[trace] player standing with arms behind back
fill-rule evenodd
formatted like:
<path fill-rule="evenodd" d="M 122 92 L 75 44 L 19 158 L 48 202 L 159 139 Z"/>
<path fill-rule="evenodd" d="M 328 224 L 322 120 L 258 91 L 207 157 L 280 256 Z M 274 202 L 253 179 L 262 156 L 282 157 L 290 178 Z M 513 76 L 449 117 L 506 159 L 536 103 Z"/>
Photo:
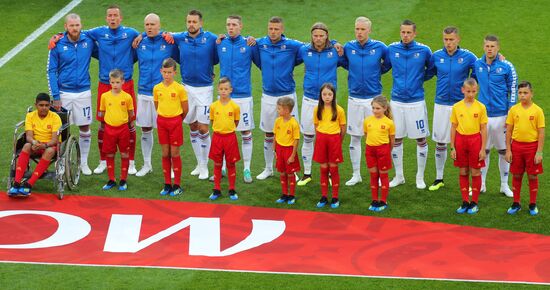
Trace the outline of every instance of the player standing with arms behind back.
<path fill-rule="evenodd" d="M 517 75 L 514 67 L 508 60 L 501 61 L 499 52 L 500 46 L 498 37 L 491 35 L 487 35 L 484 40 L 484 50 L 485 54 L 475 62 L 475 72 L 477 80 L 479 84 L 479 101 L 483 103 L 486 107 L 489 119 L 488 124 L 488 135 L 486 147 L 486 153 L 485 166 L 482 170 L 482 181 L 481 192 L 486 192 L 486 176 L 489 168 L 490 158 L 490 150 L 494 147 L 498 150 L 499 160 L 500 182 L 501 180 L 500 192 L 509 197 L 514 196 L 508 185 L 508 177 L 510 165 L 505 159 L 506 147 L 506 117 L 510 108 L 516 103 L 517 93 Z"/>
<path fill-rule="evenodd" d="M 416 186 L 419 190 L 426 187 L 424 180 L 424 174 L 427 157 L 428 147 L 426 138 L 429 134 L 427 111 L 424 95 L 423 82 L 433 77 L 433 65 L 430 61 L 432 53 L 429 47 L 414 40 L 416 36 L 416 24 L 408 19 L 401 23 L 400 29 L 401 41 L 393 43 L 388 46 L 388 57 L 392 67 L 393 85 L 391 95 L 391 105 L 396 129 L 395 142 L 392 152 L 392 158 L 394 163 L 396 175 L 390 183 L 391 188 L 405 183 L 403 171 L 403 138 L 407 136 L 412 139 L 416 139 L 417 145 L 417 163 Z"/>

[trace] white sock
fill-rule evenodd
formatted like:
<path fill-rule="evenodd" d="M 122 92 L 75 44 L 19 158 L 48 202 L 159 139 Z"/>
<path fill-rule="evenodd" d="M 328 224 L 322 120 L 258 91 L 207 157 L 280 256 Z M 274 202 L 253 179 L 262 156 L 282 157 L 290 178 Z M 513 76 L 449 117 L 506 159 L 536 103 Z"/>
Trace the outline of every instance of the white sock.
<path fill-rule="evenodd" d="M 274 137 L 267 137 L 267 135 L 264 139 L 264 152 L 265 168 L 272 171 L 273 170 L 273 166 L 274 154 L 273 147 Z"/>
<path fill-rule="evenodd" d="M 351 135 L 351 138 L 349 148 L 351 162 L 352 166 L 353 174 L 355 176 L 360 176 L 360 172 L 361 152 L 361 146 L 362 146 L 361 142 L 362 136 L 357 136 Z"/>
<path fill-rule="evenodd" d="M 197 130 L 195 131 L 190 131 L 190 139 L 191 143 L 197 162 L 197 164 L 200 164 L 200 150 L 199 135 L 199 131 Z"/>
<path fill-rule="evenodd" d="M 88 164 L 88 157 L 90 149 L 91 141 L 91 131 L 89 128 L 88 131 L 79 131 L 79 144 L 81 156 L 81 164 Z"/>
<path fill-rule="evenodd" d="M 203 134 L 199 134 L 200 144 L 200 160 L 199 164 L 206 165 L 208 164 L 208 157 L 210 149 L 211 141 L 211 140 L 208 130 L 207 132 Z"/>
<path fill-rule="evenodd" d="M 403 172 L 403 145 L 401 142 L 400 144 L 396 144 L 392 150 L 392 159 L 394 164 L 396 176 L 397 177 L 401 179 L 405 178 L 404 177 Z"/>
<path fill-rule="evenodd" d="M 427 141 L 425 141 L 420 143 L 420 145 L 417 144 L 417 171 L 416 178 L 421 179 L 423 179 L 427 160 L 428 146 Z"/>
<path fill-rule="evenodd" d="M 314 146 L 313 141 L 314 143 L 314 137 L 310 137 L 306 135 L 304 135 L 304 139 L 302 147 L 302 155 L 304 167 L 304 174 L 309 175 L 311 174 L 312 163 L 312 159 Z"/>
<path fill-rule="evenodd" d="M 144 165 L 148 165 L 151 166 L 151 158 L 153 146 L 153 138 L 154 140 L 153 134 L 153 130 L 149 131 L 142 131 L 141 140 L 141 149 L 144 162 Z"/>
<path fill-rule="evenodd" d="M 499 168 L 500 174 L 501 184 L 508 184 L 508 178 L 510 165 L 505 159 L 505 154 L 500 154 L 500 151 L 499 154 Z"/>
<path fill-rule="evenodd" d="M 250 165 L 252 157 L 253 142 L 253 138 L 252 133 L 248 133 L 247 135 L 243 134 L 242 135 L 242 146 L 243 160 L 244 170 L 250 170 Z"/>
<path fill-rule="evenodd" d="M 485 165 L 486 166 L 481 168 L 482 186 L 486 184 L 486 178 L 489 167 L 490 161 L 490 151 L 488 152 L 486 151 Z"/>
<path fill-rule="evenodd" d="M 437 144 L 436 147 L 435 154 L 436 174 L 436 179 L 439 180 L 443 180 L 444 172 L 445 165 L 447 157 L 447 145 L 445 144 L 441 145 Z"/>

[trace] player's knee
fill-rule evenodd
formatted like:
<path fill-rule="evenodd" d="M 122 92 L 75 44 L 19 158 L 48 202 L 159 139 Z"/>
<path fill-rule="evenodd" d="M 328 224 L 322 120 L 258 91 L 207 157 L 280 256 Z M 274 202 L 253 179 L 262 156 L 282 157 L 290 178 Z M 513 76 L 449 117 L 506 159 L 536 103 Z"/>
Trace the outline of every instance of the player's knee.
<path fill-rule="evenodd" d="M 142 133 L 146 133 L 151 132 L 153 128 L 151 127 L 142 127 L 141 129 Z"/>
<path fill-rule="evenodd" d="M 266 138 L 270 138 L 274 136 L 274 133 L 270 132 L 266 132 L 265 135 Z"/>
<path fill-rule="evenodd" d="M 247 135 L 251 134 L 251 131 L 243 131 L 242 130 L 241 135 Z"/>
<path fill-rule="evenodd" d="M 128 152 L 122 152 L 120 153 L 121 157 L 122 158 L 129 158 L 129 156 Z"/>
<path fill-rule="evenodd" d="M 471 171 L 471 175 L 474 176 L 480 176 L 481 174 L 481 170 L 479 169 L 472 168 Z"/>
<path fill-rule="evenodd" d="M 328 168 L 328 163 L 320 163 L 319 167 L 320 165 L 320 168 Z"/>
<path fill-rule="evenodd" d="M 485 149 L 486 155 L 490 154 L 490 150 L 486 149 L 486 151 Z"/>
<path fill-rule="evenodd" d="M 399 138 L 401 139 L 397 139 L 396 137 L 394 144 L 394 148 L 395 147 L 402 145 L 403 139 Z"/>
<path fill-rule="evenodd" d="M 538 178 L 538 176 L 536 175 L 530 175 L 529 173 L 528 178 L 530 180 L 537 180 Z"/>
<path fill-rule="evenodd" d="M 199 125 L 197 121 L 194 122 L 189 124 L 190 130 L 193 131 L 197 131 L 199 129 Z"/>
<path fill-rule="evenodd" d="M 436 147 L 437 146 L 441 148 L 446 148 L 447 144 L 443 143 L 436 143 Z"/>
<path fill-rule="evenodd" d="M 23 151 L 27 153 L 29 153 L 31 151 L 32 145 L 31 143 L 27 143 L 23 145 L 22 151 Z"/>
<path fill-rule="evenodd" d="M 379 172 L 377 167 L 371 167 L 373 168 L 369 168 L 369 172 L 371 173 L 375 173 Z"/>
<path fill-rule="evenodd" d="M 428 143 L 427 142 L 426 138 L 418 138 L 420 139 L 416 139 L 417 145 L 420 146 L 424 146 Z"/>
<path fill-rule="evenodd" d="M 498 150 L 498 154 L 501 155 L 505 155 L 506 154 L 506 150 L 504 149 L 502 150 Z"/>
<path fill-rule="evenodd" d="M 209 128 L 208 124 L 197 123 L 198 125 L 198 129 L 201 134 L 205 134 L 209 132 Z"/>
<path fill-rule="evenodd" d="M 84 126 L 79 126 L 79 130 L 82 132 L 89 132 L 87 131 L 91 128 L 90 127 L 89 125 L 82 125 Z"/>

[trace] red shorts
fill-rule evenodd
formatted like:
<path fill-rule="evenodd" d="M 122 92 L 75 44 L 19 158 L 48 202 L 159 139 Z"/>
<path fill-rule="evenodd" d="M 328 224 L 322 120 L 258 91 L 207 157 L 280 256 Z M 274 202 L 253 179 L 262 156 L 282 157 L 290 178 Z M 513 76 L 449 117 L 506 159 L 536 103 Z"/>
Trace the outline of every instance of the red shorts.
<path fill-rule="evenodd" d="M 512 160 L 510 168 L 510 173 L 515 174 L 522 174 L 525 172 L 530 175 L 537 175 L 543 173 L 542 162 L 538 164 L 534 164 L 534 159 L 537 151 L 538 145 L 538 141 L 532 142 L 522 142 L 512 141 L 511 147 L 512 155 Z"/>
<path fill-rule="evenodd" d="M 388 170 L 392 168 L 392 164 L 391 151 L 390 144 L 384 144 L 377 146 L 372 146 L 366 145 L 365 154 L 367 166 L 369 168 L 377 167 L 379 170 L 384 171 Z"/>
<path fill-rule="evenodd" d="M 130 145 L 130 131 L 127 123 L 119 126 L 112 126 L 105 124 L 103 143 L 102 148 L 102 152 L 110 154 L 117 152 L 117 145 L 118 149 L 121 153 L 128 153 Z"/>
<path fill-rule="evenodd" d="M 137 109 L 135 93 L 134 88 L 134 84 L 133 80 L 127 80 L 129 81 L 125 81 L 122 87 L 122 90 L 132 96 L 134 109 L 134 116 L 133 120 L 135 120 L 135 116 L 137 115 Z M 105 84 L 99 81 L 98 86 L 98 92 L 97 103 L 96 118 L 98 121 L 100 120 L 98 116 L 100 106 L 101 96 L 102 94 L 111 90 L 111 85 L 109 84 Z"/>
<path fill-rule="evenodd" d="M 295 156 L 294 161 L 295 162 L 289 163 L 287 161 L 292 154 L 293 150 L 293 146 L 283 146 L 276 143 L 276 167 L 278 172 L 282 173 L 286 173 L 290 174 L 301 170 L 300 163 L 297 153 Z"/>
<path fill-rule="evenodd" d="M 468 167 L 478 169 L 486 166 L 484 160 L 479 161 L 479 154 L 482 147 L 482 143 L 481 134 L 463 135 L 457 132 L 455 140 L 456 159 L 453 164 L 457 167 L 462 168 Z"/>
<path fill-rule="evenodd" d="M 342 143 L 341 139 L 340 134 L 327 134 L 316 132 L 316 139 L 315 143 L 314 148 L 313 160 L 319 163 L 339 163 L 343 162 L 342 147 Z"/>
<path fill-rule="evenodd" d="M 240 160 L 241 158 L 236 134 L 234 132 L 225 134 L 214 132 L 212 136 L 211 147 L 210 146 L 209 158 L 215 162 L 215 163 L 219 163 L 223 162 L 224 155 L 227 163 L 234 163 Z"/>
<path fill-rule="evenodd" d="M 157 116 L 157 128 L 159 144 L 169 145 L 174 146 L 179 146 L 183 145 L 183 136 L 182 115 L 174 117 L 167 117 Z"/>

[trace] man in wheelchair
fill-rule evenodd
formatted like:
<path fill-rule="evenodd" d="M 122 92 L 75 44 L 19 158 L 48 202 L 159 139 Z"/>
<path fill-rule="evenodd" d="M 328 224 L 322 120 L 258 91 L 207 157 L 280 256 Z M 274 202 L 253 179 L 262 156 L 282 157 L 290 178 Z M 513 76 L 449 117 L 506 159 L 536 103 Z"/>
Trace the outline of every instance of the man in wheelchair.
<path fill-rule="evenodd" d="M 29 196 L 35 183 L 49 166 L 50 162 L 57 152 L 58 140 L 57 132 L 62 124 L 61 118 L 54 112 L 50 111 L 51 102 L 49 94 L 39 93 L 36 97 L 35 104 L 36 110 L 27 113 L 25 120 L 26 143 L 23 147 L 19 155 L 15 172 L 15 179 L 8 193 L 11 196 Z M 30 178 L 21 185 L 21 182 L 28 165 L 31 156 L 42 156 Z"/>

